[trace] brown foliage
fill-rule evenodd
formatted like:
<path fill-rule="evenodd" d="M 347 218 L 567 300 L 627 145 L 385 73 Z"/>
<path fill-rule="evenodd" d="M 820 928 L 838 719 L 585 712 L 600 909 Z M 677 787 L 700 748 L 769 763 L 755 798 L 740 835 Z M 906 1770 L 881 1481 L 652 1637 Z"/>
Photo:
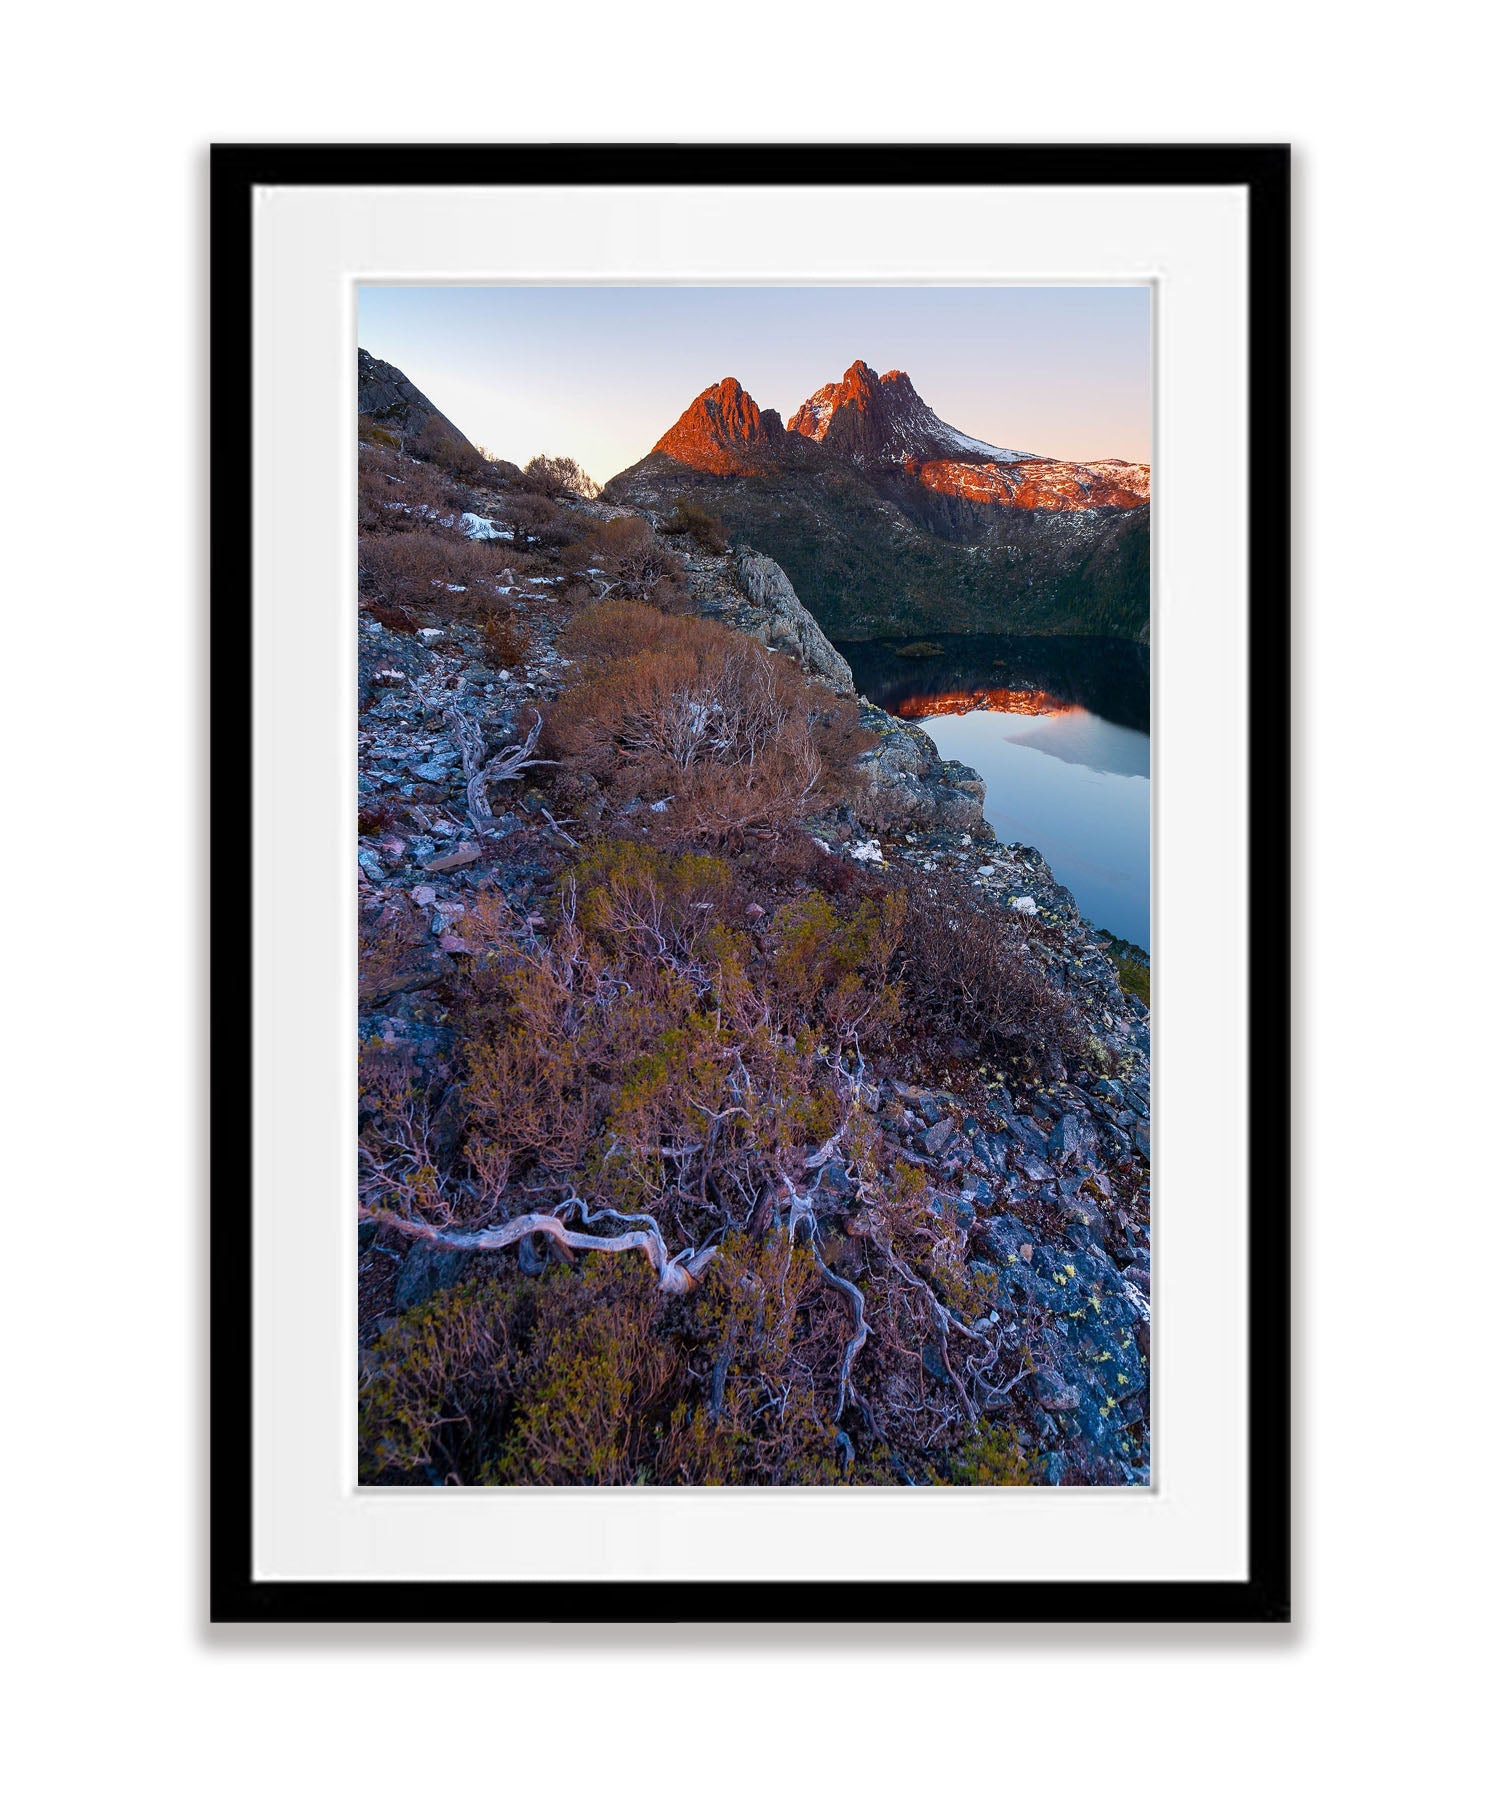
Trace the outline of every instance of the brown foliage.
<path fill-rule="evenodd" d="M 520 492 L 507 497 L 504 508 L 507 519 L 514 526 L 516 546 L 530 546 L 542 549 L 557 549 L 571 543 L 580 536 L 581 527 L 576 515 L 543 494 Z"/>
<path fill-rule="evenodd" d="M 416 629 L 409 608 L 448 619 L 473 620 L 485 631 L 486 651 L 514 658 L 496 665 L 510 667 L 525 656 L 525 640 L 513 624 L 509 599 L 498 591 L 497 579 L 508 559 L 509 545 L 492 541 L 470 541 L 460 530 L 438 527 L 360 539 L 360 570 L 366 610 L 399 631 Z"/>
<path fill-rule="evenodd" d="M 358 522 L 360 534 L 404 532 L 423 529 L 453 514 L 448 484 L 436 469 L 395 454 L 375 444 L 361 444 L 358 469 Z"/>
<path fill-rule="evenodd" d="M 626 515 L 594 526 L 588 537 L 597 564 L 614 575 L 620 595 L 636 599 L 649 599 L 659 606 L 677 607 L 685 594 L 684 573 L 680 559 L 663 544 L 644 519 Z"/>
<path fill-rule="evenodd" d="M 902 878 L 906 897 L 899 950 L 908 997 L 907 1022 L 942 1054 L 956 1037 L 981 1054 L 1021 1056 L 1044 1068 L 1055 1054 L 1066 1058 L 1079 1050 L 1083 1035 L 1075 1009 L 1028 953 L 1026 928 L 1020 921 L 1001 918 L 962 880 L 909 874 Z"/>
<path fill-rule="evenodd" d="M 751 830 L 786 831 L 811 812 L 843 794 L 860 744 L 855 709 L 807 682 L 798 668 L 741 635 L 706 620 L 668 615 L 636 603 L 610 600 L 581 614 L 569 625 L 564 646 L 586 664 L 585 675 L 554 706 L 547 726 L 551 753 L 598 779 L 621 805 L 643 800 L 660 809 L 649 814 L 654 832 L 672 842 L 729 843 Z"/>
<path fill-rule="evenodd" d="M 530 641 L 519 629 L 512 618 L 491 615 L 482 618 L 479 624 L 480 637 L 486 661 L 496 669 L 514 669 L 525 661 Z"/>
<path fill-rule="evenodd" d="M 690 1226 L 701 1223 L 711 1182 L 721 1182 L 749 1209 L 766 1174 L 800 1166 L 801 1147 L 827 1139 L 848 1107 L 829 1055 L 854 1037 L 876 1042 L 895 1017 L 896 996 L 885 975 L 896 928 L 893 913 L 870 905 L 841 921 L 824 902 L 795 904 L 776 913 L 764 946 L 730 922 L 743 912 L 728 865 L 710 856 L 675 856 L 626 840 L 604 844 L 561 882 L 561 917 L 548 942 L 519 942 L 505 967 L 478 972 L 454 1026 L 468 1047 L 469 1154 L 495 1205 L 516 1181 L 564 1182 L 589 1199 L 658 1205 Z"/>
<path fill-rule="evenodd" d="M 455 437 L 434 419 L 429 419 L 418 433 L 408 441 L 407 447 L 413 454 L 450 476 L 474 485 L 484 484 L 492 478 L 492 469 L 486 458 L 473 446 Z"/>
<path fill-rule="evenodd" d="M 572 457 L 543 455 L 533 456 L 525 466 L 524 474 L 526 481 L 540 493 L 554 500 L 567 493 L 587 500 L 598 495 L 601 486 Z"/>

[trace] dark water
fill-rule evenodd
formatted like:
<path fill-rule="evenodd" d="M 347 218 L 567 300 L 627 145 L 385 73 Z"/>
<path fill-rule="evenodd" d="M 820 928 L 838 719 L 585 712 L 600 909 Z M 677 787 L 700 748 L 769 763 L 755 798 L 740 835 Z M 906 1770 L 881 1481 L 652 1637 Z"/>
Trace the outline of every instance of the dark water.
<path fill-rule="evenodd" d="M 887 710 L 923 726 L 944 756 L 970 764 L 987 782 L 986 815 L 1001 841 L 1019 841 L 1039 848 L 1089 921 L 1144 948 L 1150 948 L 1150 834 L 1149 651 L 1114 639 L 971 637 L 932 639 L 942 654 L 920 658 L 901 657 L 902 642 L 839 643 L 861 692 Z"/>

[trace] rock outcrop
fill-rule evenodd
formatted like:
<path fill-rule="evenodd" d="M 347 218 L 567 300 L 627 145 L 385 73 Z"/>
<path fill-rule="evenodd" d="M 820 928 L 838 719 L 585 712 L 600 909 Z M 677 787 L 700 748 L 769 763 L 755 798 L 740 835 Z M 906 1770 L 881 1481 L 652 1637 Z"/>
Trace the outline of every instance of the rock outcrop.
<path fill-rule="evenodd" d="M 475 448 L 459 429 L 395 366 L 376 358 L 362 348 L 358 350 L 358 412 L 377 426 L 390 431 L 401 440 L 414 440 L 425 432 L 471 451 Z"/>
<path fill-rule="evenodd" d="M 935 828 L 968 833 L 981 840 L 993 840 L 993 832 L 983 816 L 987 787 L 975 770 L 964 764 L 942 758 L 930 736 L 918 726 L 891 716 L 861 697 L 861 722 L 879 741 L 861 760 L 871 787 L 871 814 L 889 826 Z"/>
<path fill-rule="evenodd" d="M 785 572 L 773 559 L 743 548 L 735 555 L 734 568 L 739 582 L 748 599 L 767 616 L 763 627 L 748 626 L 750 634 L 769 647 L 791 653 L 812 674 L 827 683 L 835 692 L 847 695 L 854 691 L 852 674 L 848 662 L 836 651 L 809 611 L 803 606 Z"/>

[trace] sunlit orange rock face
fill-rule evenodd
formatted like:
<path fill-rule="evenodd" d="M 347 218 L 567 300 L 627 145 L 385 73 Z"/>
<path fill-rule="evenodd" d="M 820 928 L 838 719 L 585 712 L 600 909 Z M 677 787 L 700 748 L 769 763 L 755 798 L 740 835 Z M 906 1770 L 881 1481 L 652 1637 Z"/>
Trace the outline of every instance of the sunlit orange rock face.
<path fill-rule="evenodd" d="M 839 381 L 824 385 L 800 405 L 785 428 L 777 411 L 761 408 L 735 378 L 729 376 L 699 395 L 653 449 L 689 468 L 723 477 L 762 472 L 812 456 L 815 469 L 821 456 L 889 476 L 900 469 L 931 492 L 980 506 L 1056 512 L 1138 508 L 1150 499 L 1150 465 L 1116 460 L 1076 463 L 976 440 L 939 418 L 900 369 L 880 375 L 864 360 L 855 360 Z"/>
<path fill-rule="evenodd" d="M 780 415 L 773 409 L 761 410 L 737 380 L 730 376 L 699 395 L 666 434 L 656 444 L 653 449 L 693 468 L 721 475 L 739 474 L 757 467 L 785 435 Z"/>
<path fill-rule="evenodd" d="M 874 370 L 862 360 L 857 359 L 846 372 L 842 381 L 826 384 L 804 402 L 791 417 L 787 429 L 818 441 L 824 440 L 836 414 L 847 406 L 867 414 L 880 399 L 880 382 Z M 884 380 L 888 382 L 908 379 L 893 370 Z"/>
<path fill-rule="evenodd" d="M 911 459 L 905 465 L 928 489 L 978 503 L 1038 510 L 1067 511 L 1098 507 L 1134 508 L 1150 499 L 1150 466 L 1113 460 L 1083 464 L 1037 459 L 1005 463 L 940 460 L 921 462 Z"/>
<path fill-rule="evenodd" d="M 1072 713 L 1083 709 L 1043 690 L 995 688 L 991 689 L 973 689 L 929 695 L 911 696 L 899 702 L 895 710 L 899 717 L 912 721 L 949 714 L 963 714 L 978 710 L 1038 716 Z"/>

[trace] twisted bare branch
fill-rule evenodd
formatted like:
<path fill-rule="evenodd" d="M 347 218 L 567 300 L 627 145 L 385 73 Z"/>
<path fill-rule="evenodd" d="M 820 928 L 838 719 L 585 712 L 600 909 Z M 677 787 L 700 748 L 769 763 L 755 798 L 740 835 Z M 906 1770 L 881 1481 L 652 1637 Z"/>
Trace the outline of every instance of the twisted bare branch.
<path fill-rule="evenodd" d="M 506 747 L 486 759 L 484 740 L 476 722 L 453 705 L 442 715 L 452 731 L 462 757 L 469 817 L 481 836 L 494 832 L 495 825 L 486 790 L 491 783 L 516 779 L 529 767 L 550 766 L 553 759 L 537 758 L 532 754 L 540 737 L 543 722 L 539 711 L 534 711 L 534 721 L 524 740 Z"/>
<path fill-rule="evenodd" d="M 584 1202 L 574 1196 L 553 1211 L 526 1213 L 496 1226 L 470 1231 L 439 1229 L 422 1220 L 362 1206 L 359 1216 L 379 1221 L 397 1231 L 450 1250 L 493 1251 L 504 1249 L 538 1235 L 549 1237 L 565 1250 L 597 1251 L 610 1254 L 637 1250 L 645 1255 L 657 1277 L 658 1291 L 667 1294 L 688 1294 L 699 1285 L 704 1270 L 717 1252 L 715 1247 L 688 1248 L 669 1258 L 659 1227 L 649 1215 L 624 1215 L 605 1208 L 592 1215 Z M 576 1211 L 586 1225 L 600 1219 L 631 1222 L 639 1227 L 609 1237 L 569 1228 L 564 1221 Z"/>

